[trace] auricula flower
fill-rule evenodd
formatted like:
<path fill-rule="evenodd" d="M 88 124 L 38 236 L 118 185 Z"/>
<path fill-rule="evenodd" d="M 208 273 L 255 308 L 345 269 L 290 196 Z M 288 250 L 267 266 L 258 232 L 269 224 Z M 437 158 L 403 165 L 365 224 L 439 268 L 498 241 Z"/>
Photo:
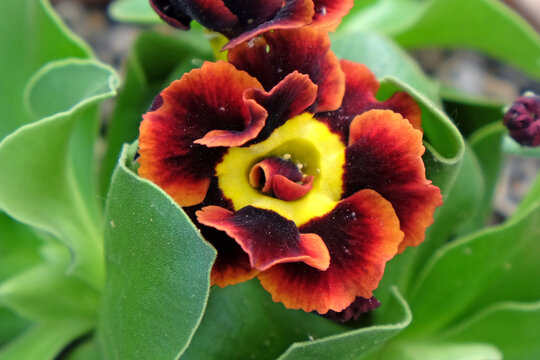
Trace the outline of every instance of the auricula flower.
<path fill-rule="evenodd" d="M 225 46 L 225 50 L 231 48 L 244 41 L 270 30 L 299 28 L 306 25 L 331 30 L 338 26 L 342 18 L 353 7 L 353 0 L 150 0 L 150 4 L 161 18 L 172 26 L 185 30 L 189 30 L 191 21 L 195 20 L 207 28 L 222 34 L 232 41 Z"/>
<path fill-rule="evenodd" d="M 157 96 L 150 111 L 142 117 L 139 142 L 139 174 L 161 186 L 191 217 L 218 253 L 211 275 L 212 283 L 223 287 L 257 277 L 274 299 L 289 308 L 326 313 L 330 310 L 340 312 L 360 297 L 370 299 L 383 275 L 386 262 L 409 246 L 415 246 L 423 241 L 426 227 L 432 223 L 434 209 L 442 203 L 440 190 L 425 178 L 420 109 L 409 95 L 399 92 L 381 103 L 374 97 L 379 85 L 372 73 L 363 65 L 344 60 L 340 62 L 330 50 L 328 35 L 308 27 L 297 30 L 280 30 L 267 33 L 229 51 L 228 61 L 208 62 L 174 82 Z"/>

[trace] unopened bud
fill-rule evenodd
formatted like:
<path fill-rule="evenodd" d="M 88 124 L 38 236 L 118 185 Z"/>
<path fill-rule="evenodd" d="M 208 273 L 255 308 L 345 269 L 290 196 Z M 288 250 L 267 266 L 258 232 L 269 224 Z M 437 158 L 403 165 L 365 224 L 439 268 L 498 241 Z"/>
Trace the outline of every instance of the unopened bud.
<path fill-rule="evenodd" d="M 531 146 L 535 147 L 540 145 L 540 97 L 535 95 L 526 95 L 518 97 L 506 113 L 504 117 L 504 124 L 508 129 L 511 137 L 522 146 Z"/>

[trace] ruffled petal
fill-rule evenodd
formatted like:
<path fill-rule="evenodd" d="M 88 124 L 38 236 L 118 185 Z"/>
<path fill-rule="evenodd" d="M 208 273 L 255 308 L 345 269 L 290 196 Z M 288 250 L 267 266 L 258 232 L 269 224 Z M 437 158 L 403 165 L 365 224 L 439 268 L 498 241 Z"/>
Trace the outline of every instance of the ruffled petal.
<path fill-rule="evenodd" d="M 262 23 L 272 19 L 281 9 L 283 4 L 283 0 L 223 0 L 223 2 L 230 11 L 238 17 L 238 26 L 247 29 L 252 28 Z"/>
<path fill-rule="evenodd" d="M 283 30 L 264 33 L 262 37 L 256 38 L 247 43 L 241 44 L 229 51 L 228 58 L 238 69 L 244 70 L 258 79 L 266 90 L 271 89 L 289 74 L 295 71 L 308 75 L 312 82 L 318 86 L 317 98 L 313 106 L 314 112 L 336 110 L 340 106 L 345 89 L 345 77 L 337 58 L 330 49 L 330 41 L 327 33 L 315 30 L 308 26 L 298 30 L 292 31 Z"/>
<path fill-rule="evenodd" d="M 194 19 L 202 25 L 215 31 L 222 32 L 237 26 L 238 22 L 238 17 L 228 9 L 222 1 L 192 0 L 149 0 L 152 7 L 162 19 L 172 26 L 185 30 L 189 29 L 191 20 Z"/>
<path fill-rule="evenodd" d="M 249 206 L 233 212 L 217 206 L 208 206 L 197 212 L 197 220 L 202 224 L 221 230 L 234 239 L 249 256 L 251 267 L 261 271 L 265 270 L 277 264 L 288 262 L 302 262 L 312 267 L 323 270 L 328 267 L 330 259 L 328 250 L 320 237 L 314 234 L 300 234 L 294 222 L 287 220 L 275 212 Z"/>
<path fill-rule="evenodd" d="M 300 227 L 300 232 L 317 234 L 322 238 L 331 255 L 330 265 L 326 271 L 321 271 L 301 263 L 285 263 L 274 266 L 258 275 L 263 287 L 271 293 L 274 301 L 281 302 L 288 308 L 296 309 L 300 308 L 309 312 L 314 310 L 322 314 L 330 310 L 339 312 L 346 308 L 359 296 L 369 299 L 382 277 L 385 265 L 396 253 L 403 236 L 399 228 L 399 223 L 391 204 L 373 190 L 362 190 L 343 200 L 327 215 L 312 220 Z"/>
<path fill-rule="evenodd" d="M 258 275 L 259 271 L 251 266 L 249 257 L 235 241 L 221 231 L 208 227 L 203 227 L 206 229 L 202 233 L 204 237 L 217 251 L 217 256 L 212 268 L 211 275 L 211 285 L 217 285 L 220 287 L 224 287 L 247 281 Z"/>
<path fill-rule="evenodd" d="M 301 74 L 296 70 L 288 75 L 282 80 L 269 92 L 254 88 L 246 90 L 245 97 L 248 100 L 253 100 L 267 111 L 268 115 L 264 122 L 264 126 L 260 131 L 256 139 L 250 143 L 256 143 L 265 140 L 274 130 L 282 125 L 288 120 L 302 113 L 315 102 L 317 94 L 317 86 L 311 81 L 307 75 Z"/>
<path fill-rule="evenodd" d="M 345 74 L 346 88 L 341 107 L 335 111 L 316 113 L 316 118 L 326 123 L 333 132 L 340 134 L 345 142 L 349 136 L 349 127 L 354 117 L 372 109 L 388 109 L 400 113 L 417 129 L 421 131 L 421 109 L 411 96 L 403 92 L 397 92 L 390 98 L 383 102 L 379 102 L 375 96 L 379 89 L 379 84 L 375 76 L 365 65 L 345 60 L 341 60 L 340 65 Z"/>
<path fill-rule="evenodd" d="M 224 46 L 223 50 L 229 50 L 250 39 L 256 36 L 272 30 L 295 29 L 311 23 L 314 15 L 314 6 L 312 0 L 286 0 L 284 6 L 276 13 L 272 19 L 262 23 L 256 27 L 237 36 Z"/>
<path fill-rule="evenodd" d="M 345 196 L 350 195 L 359 189 L 368 188 L 376 191 L 392 204 L 400 221 L 401 230 L 406 234 L 403 241 L 399 248 L 400 253 L 408 246 L 416 246 L 423 241 L 426 229 L 433 221 L 434 209 L 442 204 L 442 198 L 439 188 L 433 185 L 425 176 L 425 167 L 421 156 L 426 151 L 422 143 L 422 133 L 414 128 L 401 115 L 388 110 L 371 110 L 355 118 L 350 127 L 349 146 L 346 150 L 346 163 L 344 175 Z"/>
<path fill-rule="evenodd" d="M 321 28 L 325 28 L 327 30 L 335 30 L 340 23 L 342 18 L 349 12 L 353 5 L 353 0 L 342 0 L 338 1 L 334 0 L 313 0 L 315 7 L 315 15 L 313 19 L 312 26 Z"/>
<path fill-rule="evenodd" d="M 205 197 L 211 178 L 215 173 L 215 166 L 222 158 L 226 148 L 211 148 L 195 143 L 209 132 L 216 129 L 240 132 L 250 128 L 250 123 L 267 112 L 253 100 L 246 101 L 242 96 L 246 88 L 262 88 L 258 81 L 244 72 L 236 70 L 231 64 L 222 61 L 215 63 L 205 63 L 201 68 L 192 71 L 173 83 L 157 97 L 152 111 L 146 113 L 140 127 L 139 148 L 139 174 L 160 186 L 182 206 L 190 206 L 200 203 Z M 258 134 L 250 134 L 254 137 Z"/>

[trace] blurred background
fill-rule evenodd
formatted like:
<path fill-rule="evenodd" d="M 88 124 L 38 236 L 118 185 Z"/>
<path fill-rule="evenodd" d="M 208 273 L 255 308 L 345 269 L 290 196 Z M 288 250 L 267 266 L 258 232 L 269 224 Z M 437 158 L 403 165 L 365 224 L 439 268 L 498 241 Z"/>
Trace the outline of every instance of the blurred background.
<path fill-rule="evenodd" d="M 434 49 L 419 49 L 410 52 L 427 74 L 436 79 L 444 86 L 457 89 L 467 94 L 480 96 L 493 104 L 495 109 L 499 106 L 508 106 L 522 93 L 529 91 L 540 93 L 540 83 L 510 67 L 476 52 L 465 49 L 450 50 Z M 132 44 L 144 27 L 139 25 L 115 22 L 108 14 L 107 10 L 111 0 L 52 0 L 53 5 L 70 28 L 90 43 L 99 58 L 112 66 L 122 75 L 124 62 Z M 499 222 L 514 212 L 520 200 L 528 190 L 540 169 L 540 159 L 526 158 L 507 155 L 495 196 L 493 223 Z M 505 4 L 511 7 L 540 32 L 540 0 L 503 0 Z M 448 115 L 459 125 L 460 109 L 447 102 L 445 104 Z M 163 31 L 172 32 L 174 30 L 163 24 Z M 106 118 L 110 107 L 106 105 L 103 110 Z M 107 127 L 106 122 L 103 126 L 103 132 Z M 500 119 L 504 115 L 501 110 Z"/>

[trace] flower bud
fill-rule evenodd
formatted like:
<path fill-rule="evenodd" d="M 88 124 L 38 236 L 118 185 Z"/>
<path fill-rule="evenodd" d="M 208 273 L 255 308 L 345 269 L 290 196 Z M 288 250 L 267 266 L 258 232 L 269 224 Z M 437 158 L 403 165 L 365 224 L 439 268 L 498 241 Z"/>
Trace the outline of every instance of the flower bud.
<path fill-rule="evenodd" d="M 509 130 L 510 136 L 521 145 L 526 146 L 531 146 L 535 147 L 540 145 L 540 97 L 533 94 L 534 95 L 526 95 L 518 97 L 506 113 L 504 117 L 504 124 Z"/>

